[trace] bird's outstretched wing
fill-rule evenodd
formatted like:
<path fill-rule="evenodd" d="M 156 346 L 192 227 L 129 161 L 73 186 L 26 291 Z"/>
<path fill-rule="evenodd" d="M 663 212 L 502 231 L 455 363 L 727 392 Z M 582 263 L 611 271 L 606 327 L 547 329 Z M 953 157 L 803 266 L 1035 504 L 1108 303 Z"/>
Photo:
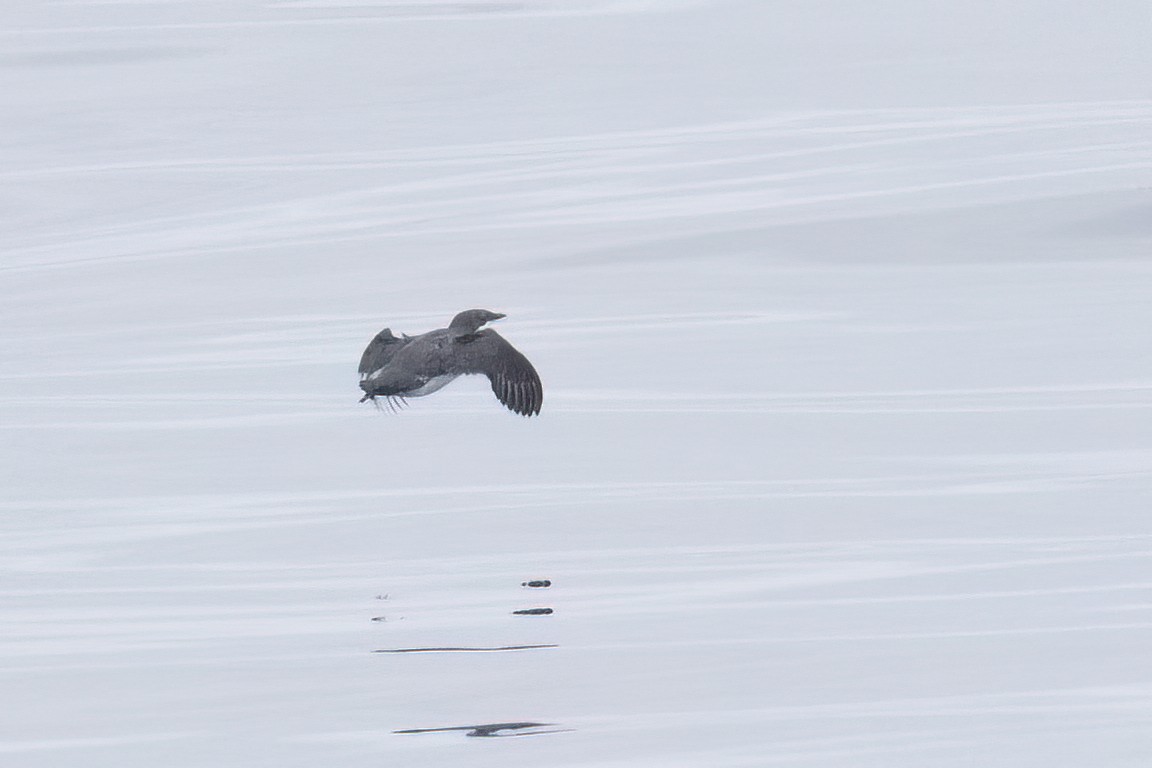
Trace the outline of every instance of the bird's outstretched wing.
<path fill-rule="evenodd" d="M 400 349 L 411 340 L 407 337 L 398 338 L 393 335 L 389 328 L 385 328 L 373 338 L 365 350 L 361 358 L 358 370 L 362 380 L 374 372 L 384 367 L 396 353 Z"/>
<path fill-rule="evenodd" d="M 540 413 L 543 397 L 542 384 L 536 371 L 527 358 L 491 328 L 477 332 L 456 337 L 453 359 L 458 373 L 486 375 L 490 379 L 492 389 L 498 400 L 512 411 L 525 416 L 530 416 Z"/>

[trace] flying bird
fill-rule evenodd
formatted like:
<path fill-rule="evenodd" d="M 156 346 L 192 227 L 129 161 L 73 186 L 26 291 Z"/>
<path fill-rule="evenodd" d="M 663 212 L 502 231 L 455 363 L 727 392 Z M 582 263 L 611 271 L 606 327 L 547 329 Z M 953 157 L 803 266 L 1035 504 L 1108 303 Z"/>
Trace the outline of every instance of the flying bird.
<path fill-rule="evenodd" d="M 461 375 L 480 374 L 487 376 L 498 400 L 512 411 L 524 416 L 537 415 L 541 409 L 543 393 L 539 376 L 527 358 L 496 332 L 483 326 L 506 315 L 481 309 L 472 309 L 457 314 L 447 327 L 416 336 L 395 336 L 388 327 L 376 335 L 365 349 L 359 365 L 360 387 L 365 393 L 360 402 L 382 397 L 394 411 L 406 398 L 424 396 L 437 391 Z"/>

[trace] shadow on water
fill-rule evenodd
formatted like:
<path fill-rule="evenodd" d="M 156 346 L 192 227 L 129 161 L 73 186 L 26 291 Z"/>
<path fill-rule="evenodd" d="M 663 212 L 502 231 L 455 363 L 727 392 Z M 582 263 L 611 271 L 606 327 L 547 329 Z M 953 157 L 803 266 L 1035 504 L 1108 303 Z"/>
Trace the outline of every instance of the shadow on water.
<path fill-rule="evenodd" d="M 462 652 L 488 652 L 513 651 L 553 648 L 560 647 L 556 644 L 536 644 L 532 645 L 517 645 L 486 647 L 429 647 L 386 649 L 373 650 L 372 653 L 391 653 L 395 654 L 406 653 Z"/>
<path fill-rule="evenodd" d="M 392 732 L 398 734 L 410 734 L 457 731 L 467 731 L 466 735 L 470 737 L 498 737 L 540 735 L 552 733 L 569 732 L 574 729 L 553 728 L 554 724 L 530 722 L 511 722 L 462 726 L 399 730 Z M 509 733 L 501 733 L 501 731 L 512 731 Z M 549 730 L 540 730 L 545 728 Z"/>

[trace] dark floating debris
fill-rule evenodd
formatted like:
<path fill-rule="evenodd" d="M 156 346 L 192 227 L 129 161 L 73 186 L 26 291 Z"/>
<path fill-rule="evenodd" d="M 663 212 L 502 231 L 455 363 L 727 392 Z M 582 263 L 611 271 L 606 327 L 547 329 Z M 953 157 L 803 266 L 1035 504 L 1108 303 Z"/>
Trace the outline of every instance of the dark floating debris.
<path fill-rule="evenodd" d="M 386 617 L 384 616 L 376 616 L 371 618 L 371 621 L 376 622 L 383 622 L 387 621 Z"/>
<path fill-rule="evenodd" d="M 535 580 L 522 582 L 520 586 L 532 588 L 549 588 L 552 584 L 551 580 L 544 579 L 542 580 Z"/>
<path fill-rule="evenodd" d="M 422 653 L 445 652 L 482 652 L 511 651 L 552 648 L 557 648 L 558 644 L 535 644 L 531 645 L 515 645 L 491 647 L 432 647 L 385 649 L 373 650 L 372 653 Z"/>
<path fill-rule="evenodd" d="M 410 734 L 457 731 L 467 731 L 466 735 L 470 737 L 497 737 L 522 736 L 561 732 L 571 729 L 531 730 L 550 727 L 555 724 L 530 722 L 515 722 L 511 723 L 499 723 L 463 726 L 397 730 L 392 733 L 399 734 Z M 514 731 L 511 733 L 499 733 L 502 731 Z"/>
<path fill-rule="evenodd" d="M 515 615 L 549 615 L 554 612 L 552 608 L 532 608 L 526 609 L 516 610 L 512 612 Z"/>

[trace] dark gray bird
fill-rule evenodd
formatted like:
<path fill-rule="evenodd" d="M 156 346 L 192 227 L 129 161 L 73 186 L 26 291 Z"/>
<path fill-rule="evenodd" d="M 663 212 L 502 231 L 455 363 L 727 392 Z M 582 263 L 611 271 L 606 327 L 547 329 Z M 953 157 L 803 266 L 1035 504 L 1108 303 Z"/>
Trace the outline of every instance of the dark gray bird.
<path fill-rule="evenodd" d="M 529 361 L 493 329 L 481 329 L 483 325 L 506 316 L 480 308 L 457 313 L 448 327 L 412 337 L 405 335 L 396 338 L 387 327 L 375 336 L 363 353 L 359 367 L 361 389 L 366 393 L 360 402 L 383 397 L 393 410 L 407 398 L 427 395 L 437 391 L 461 375 L 480 374 L 487 376 L 498 400 L 513 412 L 526 416 L 537 415 L 541 409 L 543 393 L 539 376 Z"/>

